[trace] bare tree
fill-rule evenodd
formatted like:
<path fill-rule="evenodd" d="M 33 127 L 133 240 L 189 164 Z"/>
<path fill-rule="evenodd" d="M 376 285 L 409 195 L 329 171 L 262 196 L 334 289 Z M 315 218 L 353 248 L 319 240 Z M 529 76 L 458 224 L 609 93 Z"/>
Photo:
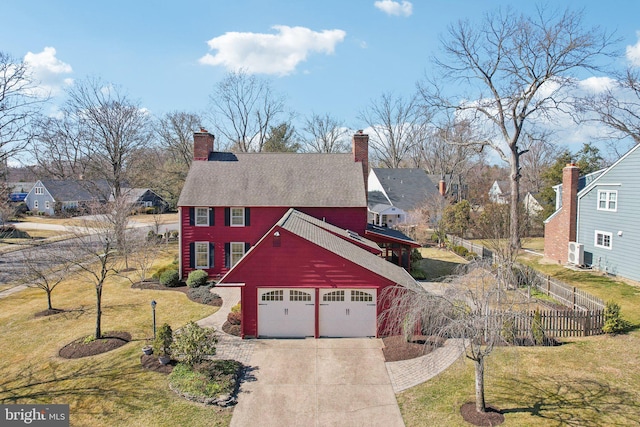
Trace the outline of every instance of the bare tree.
<path fill-rule="evenodd" d="M 476 407 L 478 412 L 486 412 L 484 375 L 486 358 L 491 354 L 497 344 L 506 344 L 515 340 L 505 334 L 518 332 L 505 327 L 505 323 L 521 315 L 514 300 L 505 291 L 506 287 L 501 284 L 490 264 L 472 263 L 457 275 L 449 279 L 443 295 L 436 295 L 417 285 L 411 288 L 399 286 L 386 288 L 380 296 L 388 308 L 380 315 L 380 321 L 384 326 L 386 334 L 393 335 L 403 334 L 408 337 L 415 333 L 424 335 L 455 339 L 467 358 L 474 362 L 475 372 Z"/>
<path fill-rule="evenodd" d="M 421 144 L 416 145 L 413 151 L 414 163 L 416 167 L 422 168 L 429 174 L 437 175 L 441 179 L 458 186 L 458 192 L 456 201 L 462 200 L 463 193 L 461 189 L 466 181 L 466 175 L 474 164 L 482 155 L 482 146 L 467 144 L 473 141 L 477 141 L 481 138 L 473 132 L 475 131 L 466 120 L 452 119 L 436 125 L 428 132 L 426 137 Z M 447 189 L 447 193 L 450 193 L 451 185 Z"/>
<path fill-rule="evenodd" d="M 157 258 L 160 250 L 160 241 L 158 238 L 158 232 L 156 231 L 154 235 L 137 232 L 130 238 L 130 248 L 132 253 L 135 253 L 135 257 L 132 258 L 132 263 L 137 273 L 136 277 L 139 282 L 144 282 L 147 278 L 153 264 Z M 129 276 L 126 276 L 130 281 Z"/>
<path fill-rule="evenodd" d="M 30 125 L 32 121 L 39 113 L 42 104 L 47 99 L 37 95 L 35 82 L 33 81 L 27 65 L 24 61 L 16 61 L 8 54 L 0 51 L 0 164 L 4 164 L 6 160 L 24 149 L 28 144 L 32 136 Z"/>
<path fill-rule="evenodd" d="M 58 254 L 57 252 L 49 250 L 42 250 L 24 249 L 21 253 L 26 275 L 23 279 L 24 283 L 28 286 L 38 288 L 42 290 L 46 293 L 48 310 L 54 310 L 52 303 L 52 294 L 54 290 L 64 279 L 68 278 L 70 272 L 71 262 Z"/>
<path fill-rule="evenodd" d="M 268 81 L 249 74 L 244 70 L 239 70 L 228 74 L 216 87 L 213 93 L 210 97 L 212 108 L 211 114 L 216 128 L 232 149 L 242 152 L 260 152 L 265 144 L 270 126 L 277 122 L 285 110 L 284 97 L 275 93 Z"/>
<path fill-rule="evenodd" d="M 567 10 L 561 13 L 550 12 L 540 6 L 534 16 L 518 15 L 510 9 L 487 14 L 477 26 L 462 20 L 449 27 L 448 36 L 442 42 L 444 56 L 435 59 L 435 63 L 450 88 L 469 89 L 465 94 L 442 94 L 442 85 L 434 80 L 419 84 L 420 91 L 426 104 L 438 110 L 455 111 L 480 129 L 489 129 L 495 132 L 495 137 L 482 142 L 492 148 L 510 167 L 511 197 L 511 223 L 510 244 L 517 250 L 519 246 L 517 208 L 519 199 L 520 157 L 527 152 L 521 144 L 521 137 L 526 130 L 525 125 L 542 120 L 551 120 L 553 112 L 570 104 L 569 86 L 576 84 L 575 72 L 598 69 L 598 59 L 607 54 L 613 39 L 598 28 L 583 28 L 582 13 Z"/>
<path fill-rule="evenodd" d="M 199 115 L 192 113 L 175 111 L 166 114 L 159 120 L 155 131 L 161 147 L 170 154 L 172 160 L 176 163 L 183 166 L 185 171 L 188 171 L 193 157 L 193 133 L 202 127 L 202 120 Z"/>
<path fill-rule="evenodd" d="M 117 249 L 115 233 L 111 225 L 99 220 L 91 222 L 86 221 L 82 226 L 76 228 L 74 232 L 74 244 L 69 246 L 63 255 L 67 261 L 78 274 L 80 281 L 90 284 L 95 288 L 96 296 L 96 321 L 94 338 L 99 340 L 102 336 L 102 295 L 104 286 L 108 279 L 118 274 L 121 266 L 122 257 Z M 107 214 L 103 208 L 92 212 L 101 216 Z"/>
<path fill-rule="evenodd" d="M 88 178 L 89 164 L 89 151 L 86 143 L 88 136 L 82 123 L 63 113 L 63 118 L 49 117 L 43 118 L 35 124 L 36 135 L 30 147 L 30 151 L 43 175 L 62 180 Z"/>
<path fill-rule="evenodd" d="M 640 143 L 640 70 L 629 68 L 622 74 L 617 75 L 613 86 L 600 93 L 590 95 L 579 100 L 578 103 L 582 116 L 582 122 L 595 121 L 605 124 L 610 130 L 609 136 L 615 139 L 631 138 L 635 144 Z M 622 154 L 616 150 L 617 158 Z"/>
<path fill-rule="evenodd" d="M 127 181 L 128 163 L 135 150 L 150 143 L 149 122 L 150 118 L 146 111 L 122 93 L 121 89 L 111 84 L 105 83 L 97 79 L 90 79 L 77 82 L 68 92 L 69 98 L 64 109 L 66 114 L 84 128 L 86 139 L 86 152 L 90 161 L 90 165 L 95 174 L 107 180 L 111 187 L 113 196 L 119 197 Z"/>
<path fill-rule="evenodd" d="M 426 136 L 427 132 L 427 118 L 417 101 L 416 96 L 406 99 L 400 96 L 395 96 L 390 93 L 383 93 L 378 100 L 374 100 L 360 113 L 359 118 L 364 121 L 371 130 L 370 144 L 380 163 L 389 168 L 397 168 L 409 158 L 411 151 L 416 145 L 420 145 Z"/>
<path fill-rule="evenodd" d="M 305 118 L 303 131 L 306 135 L 305 139 L 306 151 L 322 153 L 337 153 L 349 151 L 349 144 L 348 137 L 352 132 L 341 122 L 328 114 L 322 116 L 314 113 L 309 117 Z"/>
<path fill-rule="evenodd" d="M 539 135 L 534 135 L 530 133 L 524 134 L 522 140 L 524 149 L 528 150 L 527 155 L 521 158 L 521 187 L 522 192 L 530 192 L 535 194 L 541 191 L 544 185 L 542 174 L 554 161 L 560 151 L 560 147 L 551 143 L 548 134 L 543 132 Z"/>

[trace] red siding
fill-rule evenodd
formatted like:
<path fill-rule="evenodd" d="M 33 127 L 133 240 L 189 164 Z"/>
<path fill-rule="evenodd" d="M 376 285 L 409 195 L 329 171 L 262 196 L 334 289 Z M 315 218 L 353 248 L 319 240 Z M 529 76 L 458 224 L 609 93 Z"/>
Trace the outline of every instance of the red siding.
<path fill-rule="evenodd" d="M 189 246 L 191 242 L 202 241 L 215 243 L 214 268 L 205 270 L 213 277 L 226 273 L 225 262 L 224 244 L 230 242 L 246 242 L 253 246 L 261 239 L 264 234 L 280 220 L 290 207 L 250 207 L 250 225 L 246 227 L 235 227 L 225 226 L 225 207 L 214 207 L 215 226 L 189 226 L 189 217 L 190 207 L 182 206 L 181 211 L 181 246 L 180 251 L 182 264 L 182 276 L 186 277 L 192 269 L 189 266 L 190 255 Z M 319 219 L 323 219 L 329 223 L 344 229 L 348 229 L 363 235 L 366 224 L 367 208 L 301 208 L 297 210 Z"/>
<path fill-rule="evenodd" d="M 257 287 L 351 288 L 378 288 L 378 296 L 381 289 L 393 283 L 355 264 L 282 229 L 278 228 L 280 235 L 280 246 L 274 246 L 272 236 L 268 237 L 245 258 L 242 263 L 225 277 L 225 283 L 244 283 L 242 290 L 242 321 L 243 335 L 256 337 L 257 333 Z"/>

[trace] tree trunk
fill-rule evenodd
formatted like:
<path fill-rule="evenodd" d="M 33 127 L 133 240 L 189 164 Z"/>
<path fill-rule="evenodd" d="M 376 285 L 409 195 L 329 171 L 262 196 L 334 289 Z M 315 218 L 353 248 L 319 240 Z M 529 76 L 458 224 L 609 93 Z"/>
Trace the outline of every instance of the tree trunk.
<path fill-rule="evenodd" d="M 518 215 L 519 191 L 519 181 L 520 177 L 519 166 L 519 155 L 517 152 L 517 146 L 513 148 L 511 155 L 510 168 L 510 230 L 510 237 L 509 241 L 510 251 L 509 250 L 510 255 L 516 254 L 520 247 L 519 218 Z"/>
<path fill-rule="evenodd" d="M 476 403 L 476 410 L 483 413 L 486 412 L 485 400 L 484 393 L 484 358 L 480 357 L 479 359 L 474 361 L 475 365 L 475 381 Z"/>
<path fill-rule="evenodd" d="M 52 307 L 51 294 L 51 290 L 47 290 L 47 297 L 48 309 L 50 310 L 54 309 Z"/>
<path fill-rule="evenodd" d="M 101 338 L 101 301 L 102 285 L 98 285 L 97 287 L 96 285 L 96 319 L 95 338 L 96 340 Z"/>

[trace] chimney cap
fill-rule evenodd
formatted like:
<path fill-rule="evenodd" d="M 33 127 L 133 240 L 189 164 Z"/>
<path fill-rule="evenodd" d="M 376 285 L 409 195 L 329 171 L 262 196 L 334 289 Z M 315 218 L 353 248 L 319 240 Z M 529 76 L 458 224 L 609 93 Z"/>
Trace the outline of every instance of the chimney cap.
<path fill-rule="evenodd" d="M 208 133 L 207 129 L 204 127 L 200 126 L 199 131 L 201 133 Z"/>

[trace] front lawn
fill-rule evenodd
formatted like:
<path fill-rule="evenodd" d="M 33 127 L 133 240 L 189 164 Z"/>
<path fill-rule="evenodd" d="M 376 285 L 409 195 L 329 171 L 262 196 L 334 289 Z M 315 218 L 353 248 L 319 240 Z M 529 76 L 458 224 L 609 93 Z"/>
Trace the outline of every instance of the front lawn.
<path fill-rule="evenodd" d="M 70 404 L 71 425 L 114 426 L 174 426 L 178 425 L 201 426 L 227 426 L 232 412 L 185 401 L 169 389 L 167 376 L 143 369 L 140 364 L 141 348 L 152 335 L 151 301 L 156 300 L 157 325 L 167 322 L 176 330 L 191 320 L 197 320 L 213 313 L 217 308 L 192 302 L 181 292 L 132 289 L 130 282 L 122 278 L 113 278 L 104 285 L 102 331 L 126 331 L 132 335 L 133 341 L 108 353 L 69 361 L 58 356 L 59 349 L 70 342 L 93 333 L 95 322 L 95 291 L 92 285 L 68 281 L 58 285 L 53 294 L 53 307 L 69 310 L 60 314 L 44 317 L 33 316 L 46 308 L 45 292 L 37 289 L 29 289 L 0 300 L 0 346 L 3 356 L 0 360 L 0 403 L 51 403 Z M 157 265 L 169 263 L 175 254 L 167 254 Z"/>
<path fill-rule="evenodd" d="M 640 425 L 640 330 L 635 330 L 625 335 L 604 335 L 585 338 L 563 338 L 563 345 L 555 347 L 499 347 L 486 359 L 485 384 L 487 405 L 503 410 L 506 426 L 553 426 L 564 425 L 587 426 L 616 425 Z M 399 394 L 398 400 L 406 426 L 467 426 L 460 414 L 460 405 L 475 400 L 474 369 L 472 361 L 461 359 L 436 378 Z M 640 288 L 596 273 L 570 270 L 558 265 L 539 264 L 539 257 L 525 256 L 521 260 L 531 266 L 603 299 L 616 301 L 621 305 L 623 317 L 635 325 L 640 325 Z"/>
<path fill-rule="evenodd" d="M 414 264 L 413 267 L 421 269 L 425 274 L 427 281 L 437 281 L 452 274 L 457 266 L 467 261 L 450 251 L 445 249 L 429 248 L 418 248 L 423 258 Z"/>

